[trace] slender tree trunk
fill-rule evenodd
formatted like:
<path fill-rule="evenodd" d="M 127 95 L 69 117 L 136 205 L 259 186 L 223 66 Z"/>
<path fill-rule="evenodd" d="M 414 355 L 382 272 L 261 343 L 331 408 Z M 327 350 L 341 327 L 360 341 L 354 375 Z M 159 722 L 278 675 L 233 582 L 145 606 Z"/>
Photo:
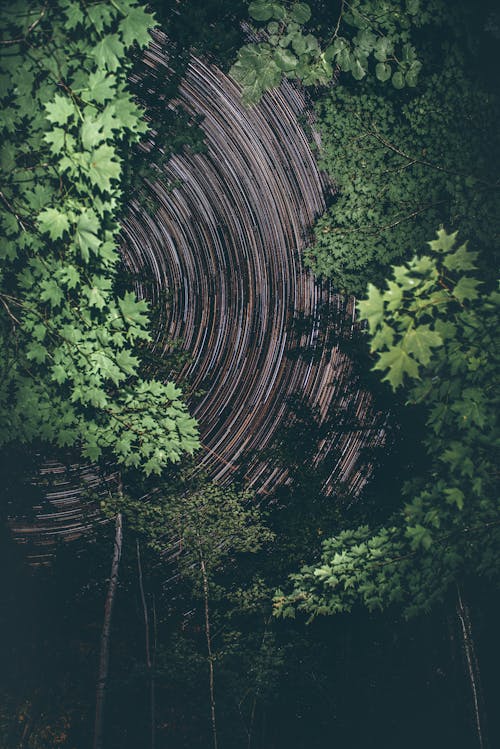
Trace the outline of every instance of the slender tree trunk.
<path fill-rule="evenodd" d="M 156 689 L 155 676 L 156 660 L 157 638 L 157 623 L 155 598 L 153 593 L 152 614 L 153 612 L 153 646 L 152 655 L 151 678 L 150 685 L 151 707 L 151 745 L 152 749 L 155 749 L 156 743 Z"/>
<path fill-rule="evenodd" d="M 205 618 L 205 629 L 207 648 L 209 667 L 209 687 L 210 695 L 211 717 L 213 741 L 213 748 L 217 749 L 216 710 L 214 683 L 214 668 L 210 627 L 209 604 L 209 592 L 208 579 L 205 562 L 200 548 L 200 566 L 203 582 Z"/>
<path fill-rule="evenodd" d="M 151 749 L 155 749 L 155 740 L 156 736 L 155 725 L 155 711 L 154 688 L 154 678 L 151 655 L 150 642 L 150 629 L 148 611 L 144 590 L 140 546 L 139 540 L 137 540 L 136 545 L 139 585 L 143 610 L 145 633 L 145 644 L 146 664 L 149 676 L 150 690 L 150 705 L 151 727 Z"/>
<path fill-rule="evenodd" d="M 101 645 L 98 678 L 96 692 L 96 704 L 93 749 L 102 749 L 102 742 L 104 707 L 109 661 L 109 648 L 112 613 L 117 585 L 122 546 L 122 513 L 117 513 L 115 523 L 115 532 L 114 547 L 110 579 L 105 603 L 103 627 L 101 637 Z"/>
<path fill-rule="evenodd" d="M 474 716 L 479 749 L 486 749 L 487 745 L 486 723 L 485 716 L 480 679 L 480 670 L 475 648 L 470 617 L 468 607 L 463 597 L 463 594 L 459 585 L 457 585 L 457 600 L 456 609 L 462 637 L 467 671 L 471 689 Z"/>

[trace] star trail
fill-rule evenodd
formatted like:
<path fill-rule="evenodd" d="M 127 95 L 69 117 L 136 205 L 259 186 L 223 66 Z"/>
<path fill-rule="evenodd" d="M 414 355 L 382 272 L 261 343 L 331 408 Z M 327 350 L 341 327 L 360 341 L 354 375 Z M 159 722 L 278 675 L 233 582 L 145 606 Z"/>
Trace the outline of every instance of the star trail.
<path fill-rule="evenodd" d="M 325 194 L 332 189 L 318 167 L 313 148 L 300 121 L 307 120 L 316 145 L 320 146 L 302 90 L 286 81 L 250 110 L 242 104 L 236 84 L 216 67 L 193 56 L 179 88 L 178 98 L 165 106 L 181 106 L 194 116 L 200 116 L 208 153 L 194 154 L 187 149 L 167 161 L 161 180 L 148 183 L 155 209 L 147 212 L 138 200 L 132 201 L 122 226 L 122 256 L 135 277 L 153 279 L 152 283 L 136 285 L 138 294 L 160 308 L 154 335 L 154 353 L 160 357 L 168 355 L 173 342 L 190 356 L 176 376 L 180 384 L 189 383 L 188 402 L 199 423 L 202 445 L 197 466 L 214 480 L 225 485 L 242 474 L 247 487 L 264 496 L 288 479 L 288 469 L 271 464 L 265 454 L 281 428 L 293 419 L 289 399 L 298 396 L 316 414 L 319 427 L 335 414 L 349 410 L 364 428 L 331 430 L 319 443 L 313 464 L 327 466 L 324 492 L 332 495 L 337 480 L 348 486 L 353 497 L 358 496 L 369 472 L 360 457 L 363 449 L 381 444 L 384 439 L 381 416 L 372 410 L 370 394 L 357 385 L 350 360 L 339 341 L 349 335 L 354 325 L 354 300 L 333 293 L 303 266 L 301 252 L 310 240 L 313 223 L 325 208 Z M 47 543 L 59 538 L 72 539 L 98 520 L 98 510 L 81 499 L 80 483 L 106 491 L 106 482 L 90 467 L 76 467 L 69 473 L 55 463 L 43 469 L 53 481 L 33 523 L 18 524 L 14 530 L 19 540 L 35 539 Z M 151 69 L 168 68 L 165 37 L 157 31 L 143 62 Z"/>

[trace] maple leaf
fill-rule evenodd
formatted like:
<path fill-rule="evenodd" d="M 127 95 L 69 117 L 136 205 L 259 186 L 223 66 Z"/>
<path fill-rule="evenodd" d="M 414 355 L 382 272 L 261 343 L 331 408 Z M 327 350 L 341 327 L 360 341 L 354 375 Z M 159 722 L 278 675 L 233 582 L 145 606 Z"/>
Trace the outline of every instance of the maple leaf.
<path fill-rule="evenodd" d="M 120 310 L 124 318 L 129 323 L 141 327 L 146 326 L 149 321 L 147 314 L 148 307 L 146 302 L 143 300 L 138 301 L 133 292 L 126 292 L 123 298 L 118 300 Z"/>
<path fill-rule="evenodd" d="M 461 277 L 453 290 L 453 294 L 460 302 L 464 302 L 466 300 L 472 300 L 478 298 L 479 295 L 476 287 L 482 283 L 478 280 L 470 277 Z"/>
<path fill-rule="evenodd" d="M 111 71 L 116 71 L 120 64 L 120 58 L 122 58 L 124 54 L 124 46 L 117 34 L 112 34 L 106 36 L 96 45 L 91 54 L 99 67 L 104 67 Z"/>
<path fill-rule="evenodd" d="M 103 191 L 110 191 L 111 187 L 111 179 L 118 179 L 121 172 L 120 164 L 116 160 L 116 154 L 115 149 L 110 146 L 105 144 L 96 149 L 92 154 L 89 171 L 89 176 L 93 184 Z"/>
<path fill-rule="evenodd" d="M 456 239 L 458 232 L 453 232 L 452 234 L 448 234 L 442 227 L 437 232 L 437 239 L 427 242 L 433 251 L 448 253 L 455 245 Z"/>
<path fill-rule="evenodd" d="M 76 229 L 76 240 L 83 258 L 86 263 L 89 259 L 89 251 L 96 252 L 102 242 L 97 235 L 100 225 L 98 218 L 93 210 L 90 209 L 83 212 L 78 219 Z"/>
<path fill-rule="evenodd" d="M 46 118 L 51 122 L 55 124 L 63 125 L 67 123 L 69 119 L 75 115 L 75 105 L 69 97 L 60 94 L 56 94 L 53 101 L 44 105 L 47 112 Z"/>
<path fill-rule="evenodd" d="M 45 279 L 41 285 L 41 289 L 40 300 L 49 302 L 52 307 L 59 306 L 64 298 L 64 295 L 61 289 L 55 280 L 56 279 Z"/>
<path fill-rule="evenodd" d="M 462 271 L 473 270 L 477 268 L 475 262 L 479 253 L 475 252 L 469 252 L 467 249 L 467 242 L 462 245 L 452 254 L 447 257 L 444 262 L 447 269 L 454 271 Z"/>
<path fill-rule="evenodd" d="M 127 11 L 127 16 L 120 21 L 119 28 L 124 44 L 128 47 L 136 42 L 141 47 L 147 47 L 151 40 L 149 29 L 157 25 L 153 14 L 148 13 L 141 7 L 133 7 Z"/>
<path fill-rule="evenodd" d="M 420 325 L 407 331 L 401 345 L 408 354 L 413 354 L 414 358 L 424 365 L 428 364 L 431 358 L 431 348 L 440 346 L 444 343 L 441 337 L 436 331 L 430 329 L 429 325 Z"/>
<path fill-rule="evenodd" d="M 134 132 L 144 132 L 149 128 L 142 116 L 142 112 L 138 106 L 127 93 L 115 98 L 113 103 L 114 109 L 114 113 L 119 120 L 121 128 L 126 128 Z"/>
<path fill-rule="evenodd" d="M 412 358 L 399 346 L 394 346 L 388 351 L 381 354 L 373 369 L 387 370 L 386 374 L 382 379 L 390 383 L 393 390 L 403 384 L 404 375 L 406 374 L 410 377 L 415 379 L 419 378 L 417 362 Z"/>
<path fill-rule="evenodd" d="M 103 70 L 98 70 L 92 73 L 91 73 L 88 79 L 88 89 L 85 93 L 87 98 L 103 105 L 105 101 L 113 99 L 116 93 L 115 89 L 116 81 L 116 76 L 113 74 L 108 74 Z"/>
<path fill-rule="evenodd" d="M 89 306 L 96 307 L 101 310 L 106 306 L 106 302 L 102 294 L 100 289 L 96 286 L 94 286 L 85 288 L 85 292 L 88 298 L 89 302 Z"/>
<path fill-rule="evenodd" d="M 103 126 L 102 122 L 92 116 L 88 116 L 84 120 L 81 126 L 81 137 L 83 145 L 86 150 L 90 150 L 94 148 L 104 140 L 105 138 L 103 131 Z"/>
<path fill-rule="evenodd" d="M 40 213 L 38 217 L 38 224 L 41 231 L 49 234 L 50 238 L 54 240 L 61 238 L 65 232 L 69 230 L 69 222 L 68 217 L 65 213 L 54 208 L 47 208 Z"/>
<path fill-rule="evenodd" d="M 45 142 L 49 144 L 51 152 L 55 154 L 59 154 L 63 150 L 65 146 L 65 141 L 66 131 L 61 128 L 54 128 L 44 134 L 43 138 Z"/>
<path fill-rule="evenodd" d="M 384 314 L 384 297 L 377 287 L 370 283 L 369 283 L 367 288 L 368 296 L 366 300 L 358 301 L 358 308 L 361 319 L 366 319 L 368 322 L 370 331 L 372 334 L 383 320 Z"/>

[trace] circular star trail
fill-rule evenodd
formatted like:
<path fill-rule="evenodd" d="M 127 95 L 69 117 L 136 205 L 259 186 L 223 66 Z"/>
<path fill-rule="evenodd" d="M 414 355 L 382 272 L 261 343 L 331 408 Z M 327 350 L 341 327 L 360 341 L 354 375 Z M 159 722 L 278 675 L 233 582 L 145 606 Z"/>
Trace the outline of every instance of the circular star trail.
<path fill-rule="evenodd" d="M 267 495 L 289 479 L 288 470 L 271 459 L 269 451 L 282 429 L 294 422 L 292 402 L 298 398 L 315 416 L 317 429 L 329 425 L 317 442 L 312 465 L 323 468 L 325 494 L 333 493 L 340 481 L 353 498 L 359 494 L 369 471 L 361 451 L 384 441 L 381 419 L 371 408 L 371 396 L 357 385 L 350 360 L 340 344 L 353 330 L 354 301 L 332 293 L 303 266 L 300 253 L 310 240 L 312 225 L 325 208 L 325 192 L 332 189 L 318 167 L 311 145 L 299 121 L 308 121 L 309 136 L 317 139 L 302 91 L 285 80 L 280 88 L 265 95 L 259 106 L 244 108 L 236 84 L 215 66 L 192 57 L 175 101 L 164 103 L 172 108 L 180 106 L 201 120 L 208 152 L 175 154 L 163 168 L 162 179 L 148 184 L 156 210 L 148 213 L 134 200 L 122 225 L 122 254 L 134 276 L 153 280 L 136 288 L 159 311 L 154 347 L 156 356 L 167 356 L 173 345 L 190 354 L 187 362 L 176 376 L 180 384 L 189 383 L 189 407 L 199 423 L 202 445 L 197 466 L 222 485 L 237 478 L 260 495 Z M 49 483 L 42 506 L 35 508 L 35 521 L 14 523 L 15 537 L 38 545 L 37 564 L 46 559 L 38 544 L 52 544 L 56 539 L 72 540 L 100 520 L 97 504 L 82 499 L 82 485 L 104 494 L 114 474 L 103 477 L 90 466 L 65 467 L 51 462 L 41 472 Z M 157 32 L 143 62 L 151 69 L 168 68 L 166 37 Z M 350 413 L 351 429 L 345 427 L 345 413 Z"/>
<path fill-rule="evenodd" d="M 308 115 L 303 93 L 286 81 L 280 89 L 267 94 L 259 105 L 249 109 L 242 105 L 238 87 L 214 65 L 192 58 L 174 103 L 201 118 L 208 153 L 174 155 L 164 170 L 163 180 L 150 185 L 156 209 L 151 216 L 134 203 L 123 227 L 123 253 L 135 274 L 153 277 L 152 303 L 167 291 L 170 300 L 156 332 L 156 353 L 168 352 L 171 341 L 180 341 L 191 358 L 177 378 L 204 395 L 191 400 L 191 411 L 198 418 L 204 451 L 199 464 L 217 482 L 229 482 L 242 464 L 245 468 L 246 485 L 266 494 L 286 478 L 286 471 L 261 458 L 290 414 L 290 397 L 299 395 L 324 422 L 332 410 L 350 408 L 365 424 L 370 418 L 370 399 L 368 393 L 349 386 L 352 367 L 338 345 L 327 345 L 332 336 L 319 335 L 324 318 L 328 317 L 330 329 L 352 326 L 353 304 L 321 285 L 302 265 L 301 251 L 311 238 L 311 226 L 325 208 L 324 193 L 328 188 L 299 119 Z M 331 460 L 331 480 L 339 476 L 356 494 L 364 480 L 358 461 L 361 446 L 381 438 L 373 420 L 373 429 L 333 435 L 320 447 L 315 460 Z M 163 38 L 158 34 L 144 61 L 151 68 L 169 67 Z M 308 355 L 290 356 L 301 349 Z"/>

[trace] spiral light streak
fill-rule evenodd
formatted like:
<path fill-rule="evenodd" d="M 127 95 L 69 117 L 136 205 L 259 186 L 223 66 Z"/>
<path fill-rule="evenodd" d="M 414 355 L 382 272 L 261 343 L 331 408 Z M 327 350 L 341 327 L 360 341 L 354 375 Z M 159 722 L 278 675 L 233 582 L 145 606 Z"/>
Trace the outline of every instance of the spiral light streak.
<path fill-rule="evenodd" d="M 126 264 L 140 277 L 153 278 L 153 284 L 138 285 L 138 293 L 158 305 L 167 291 L 168 302 L 161 311 L 155 333 L 155 354 L 164 356 L 175 341 L 191 356 L 177 376 L 179 383 L 190 383 L 190 410 L 199 422 L 203 448 L 198 465 L 216 482 L 229 484 L 241 469 L 247 487 L 265 496 L 288 479 L 287 470 L 265 458 L 265 451 L 292 417 L 290 397 L 299 395 L 318 415 L 320 425 L 333 413 L 354 412 L 362 427 L 349 432 L 334 429 L 320 442 L 313 465 L 327 465 L 325 491 L 332 494 L 337 480 L 348 486 L 353 497 L 358 495 L 368 475 L 360 455 L 362 448 L 381 444 L 384 438 L 380 416 L 372 411 L 370 395 L 353 381 L 351 361 L 338 345 L 341 337 L 350 334 L 354 317 L 354 301 L 334 294 L 303 267 L 300 253 L 311 237 L 312 224 L 325 208 L 325 191 L 332 189 L 320 171 L 299 118 L 310 118 L 303 93 L 287 81 L 251 109 L 243 106 L 236 83 L 212 65 L 192 57 L 177 98 L 165 106 L 181 106 L 196 116 L 202 115 L 207 154 L 184 153 L 170 158 L 160 181 L 149 184 L 157 208 L 151 216 L 134 200 L 122 227 L 122 251 Z M 79 480 L 63 478 L 62 468 L 53 465 L 46 470 L 59 471 L 61 484 L 52 487 L 34 523 L 14 528 L 20 539 L 41 539 L 43 543 L 70 539 L 86 531 L 99 515 L 80 499 Z M 151 68 L 169 67 L 164 36 L 157 31 L 143 62 Z M 99 480 L 90 467 L 83 481 L 99 490 Z"/>
<path fill-rule="evenodd" d="M 303 93 L 285 80 L 281 88 L 266 95 L 260 104 L 248 110 L 241 102 L 237 85 L 217 68 L 192 57 L 175 103 L 195 115 L 202 115 L 208 153 L 174 155 L 164 170 L 163 181 L 150 185 L 158 207 L 151 217 L 134 202 L 123 228 L 125 259 L 137 275 L 146 273 L 154 278 L 153 300 L 167 289 L 171 300 L 156 332 L 156 353 L 167 352 L 171 341 L 180 339 L 192 358 L 179 374 L 179 381 L 189 381 L 192 391 L 202 390 L 206 394 L 192 400 L 191 409 L 199 422 L 205 450 L 199 465 L 219 483 L 230 482 L 238 466 L 244 463 L 247 487 L 267 494 L 286 478 L 286 470 L 275 468 L 255 454 L 266 449 L 290 415 L 289 396 L 300 395 L 319 415 L 322 423 L 333 408 L 354 407 L 366 430 L 334 435 L 320 446 L 316 460 L 331 460 L 331 476 L 325 488 L 330 492 L 335 478 L 341 478 L 357 495 L 366 477 L 359 470 L 360 447 L 376 444 L 383 438 L 376 416 L 370 412 L 370 395 L 348 385 L 352 371 L 350 361 L 338 346 L 328 347 L 319 331 L 324 315 L 339 332 L 352 325 L 353 301 L 344 299 L 316 281 L 302 265 L 300 252 L 310 238 L 312 224 L 325 207 L 324 194 L 329 185 L 319 170 L 299 117 L 308 115 Z M 159 33 L 145 56 L 151 69 L 169 65 Z M 288 356 L 299 348 L 306 351 L 316 350 L 316 358 Z M 305 333 L 297 323 L 304 318 L 311 322 Z M 166 190 L 165 183 L 179 186 Z"/>

